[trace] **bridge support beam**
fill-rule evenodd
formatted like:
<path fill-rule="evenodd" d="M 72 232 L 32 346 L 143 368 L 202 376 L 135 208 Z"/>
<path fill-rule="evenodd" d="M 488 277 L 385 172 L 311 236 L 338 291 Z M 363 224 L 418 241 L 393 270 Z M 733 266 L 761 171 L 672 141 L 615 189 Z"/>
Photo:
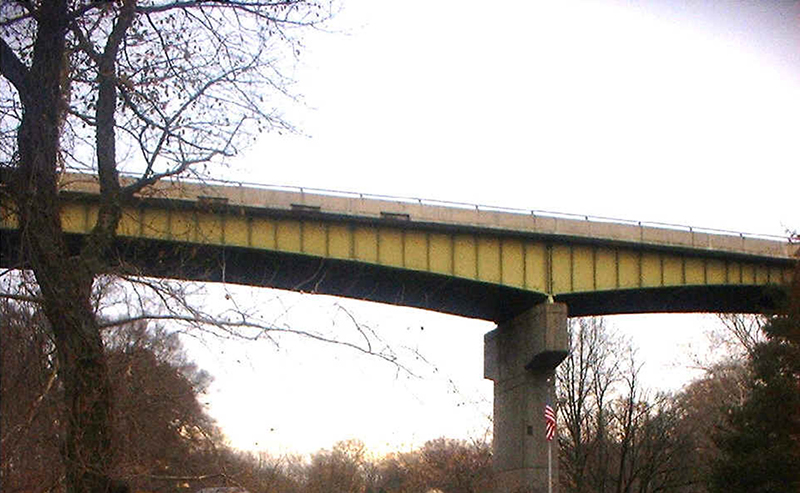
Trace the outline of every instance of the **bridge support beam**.
<path fill-rule="evenodd" d="M 485 335 L 484 360 L 484 377 L 494 381 L 494 420 L 493 459 L 496 481 L 495 492 L 532 491 L 548 493 L 548 443 L 545 438 L 544 408 L 550 397 L 554 399 L 554 372 L 556 367 L 567 355 L 569 348 L 566 328 L 567 308 L 564 303 L 547 303 L 536 306 Z M 558 441 L 550 442 L 551 451 L 552 493 L 558 493 Z"/>

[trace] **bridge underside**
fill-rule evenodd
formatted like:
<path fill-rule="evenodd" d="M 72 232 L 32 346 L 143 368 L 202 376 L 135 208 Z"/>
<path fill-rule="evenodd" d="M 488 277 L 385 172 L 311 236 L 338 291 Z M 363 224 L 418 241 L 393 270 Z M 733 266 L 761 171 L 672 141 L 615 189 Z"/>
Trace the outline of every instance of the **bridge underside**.
<path fill-rule="evenodd" d="M 120 239 L 117 244 L 112 264 L 119 265 L 123 273 L 133 275 L 240 284 L 338 296 L 427 309 L 468 317 L 503 322 L 511 319 L 545 300 L 544 294 L 493 284 L 441 275 L 370 264 L 320 258 L 304 255 L 226 246 L 179 244 L 175 242 L 133 239 Z M 555 295 L 555 301 L 566 303 L 570 317 L 613 314 L 667 312 L 734 312 L 745 313 L 768 312 L 776 306 L 780 292 L 771 286 L 721 285 L 626 289 Z M 16 263 L 17 233 L 6 231 L 0 243 L 3 267 L 14 267 Z M 75 234 L 69 239 L 76 250 L 82 238 Z"/>

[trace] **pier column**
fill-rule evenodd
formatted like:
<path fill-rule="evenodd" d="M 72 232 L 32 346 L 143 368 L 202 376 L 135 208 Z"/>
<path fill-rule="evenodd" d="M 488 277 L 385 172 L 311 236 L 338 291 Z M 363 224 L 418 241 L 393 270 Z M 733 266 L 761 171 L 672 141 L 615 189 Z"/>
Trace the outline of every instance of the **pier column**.
<path fill-rule="evenodd" d="M 554 396 L 554 370 L 567 355 L 569 348 L 566 328 L 567 306 L 562 303 L 546 303 L 538 305 L 486 334 L 484 352 L 484 376 L 494 381 L 494 417 L 493 460 L 497 492 L 534 491 L 548 493 L 548 443 L 545 437 L 544 408 L 549 396 Z M 551 443 L 553 493 L 558 493 L 558 443 L 555 438 Z"/>

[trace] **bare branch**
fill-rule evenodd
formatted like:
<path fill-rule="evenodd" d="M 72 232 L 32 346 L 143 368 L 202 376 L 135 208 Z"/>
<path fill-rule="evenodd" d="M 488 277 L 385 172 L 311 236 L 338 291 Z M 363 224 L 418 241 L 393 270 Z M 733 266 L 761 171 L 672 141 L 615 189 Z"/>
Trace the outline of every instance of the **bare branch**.
<path fill-rule="evenodd" d="M 762 330 L 764 323 L 764 318 L 750 315 L 732 314 L 719 314 L 718 318 L 722 323 L 726 330 L 728 335 L 733 337 L 738 344 L 748 355 L 752 356 L 758 344 L 766 340 L 765 336 Z"/>
<path fill-rule="evenodd" d="M 12 293 L 0 293 L 0 298 L 16 301 L 28 303 L 41 304 L 43 298 L 36 296 L 21 295 Z"/>
<path fill-rule="evenodd" d="M 374 356 L 398 366 L 412 376 L 418 376 L 413 372 L 399 363 L 395 355 L 374 351 L 367 340 L 367 346 L 363 347 L 353 343 L 332 338 L 308 331 L 283 327 L 278 327 L 261 323 L 248 318 L 242 313 L 242 320 L 232 321 L 222 320 L 197 313 L 192 315 L 166 314 L 146 314 L 107 321 L 100 324 L 101 328 L 106 329 L 111 327 L 120 326 L 142 321 L 174 321 L 190 323 L 196 327 L 206 325 L 221 329 L 226 333 L 242 339 L 255 341 L 271 333 L 291 334 L 322 342 L 346 347 L 366 355 Z M 249 336 L 232 330 L 241 328 L 258 329 L 259 333 Z"/>
<path fill-rule="evenodd" d="M 12 448 L 16 445 L 12 443 L 20 439 L 24 430 L 31 425 L 36 417 L 42 403 L 55 384 L 58 372 L 58 368 L 56 365 L 52 370 L 45 385 L 45 387 L 32 403 L 27 415 L 26 419 L 19 423 L 10 430 L 5 433 L 0 440 L 0 447 L 8 447 Z M 15 438 L 15 440 L 10 439 Z"/>
<path fill-rule="evenodd" d="M 35 18 L 34 14 L 30 11 L 26 11 L 26 12 L 20 15 L 1 20 L 0 23 L 0 27 L 6 27 L 28 19 Z M 30 4 L 28 2 L 16 2 L 22 5 Z"/>
<path fill-rule="evenodd" d="M 228 9 L 240 10 L 264 20 L 285 24 L 291 24 L 299 26 L 309 26 L 314 22 L 290 20 L 291 9 L 286 9 L 286 14 L 282 17 L 277 17 L 267 13 L 279 10 L 280 7 L 288 7 L 305 4 L 304 0 L 288 0 L 277 2 L 245 1 L 224 0 L 190 0 L 186 1 L 178 1 L 171 3 L 137 7 L 137 12 L 146 14 L 159 13 L 174 10 L 186 10 L 194 7 Z"/>
<path fill-rule="evenodd" d="M 20 60 L 4 39 L 0 38 L 0 72 L 6 79 L 10 81 L 20 95 L 24 105 L 30 97 L 29 84 L 29 70 Z"/>

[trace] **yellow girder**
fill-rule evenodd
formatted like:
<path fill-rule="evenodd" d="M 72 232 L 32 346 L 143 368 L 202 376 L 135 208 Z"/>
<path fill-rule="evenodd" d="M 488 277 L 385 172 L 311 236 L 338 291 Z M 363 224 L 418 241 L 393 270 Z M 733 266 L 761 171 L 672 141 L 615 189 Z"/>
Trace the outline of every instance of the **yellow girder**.
<path fill-rule="evenodd" d="M 788 283 L 792 272 L 791 266 L 763 259 L 749 261 L 700 250 L 683 252 L 655 251 L 640 247 L 618 245 L 584 244 L 556 238 L 550 240 L 532 239 L 494 232 L 437 232 L 402 224 L 381 225 L 344 222 L 340 219 L 322 220 L 282 218 L 194 210 L 146 207 L 125 209 L 118 233 L 123 237 L 257 249 L 352 261 L 439 274 L 553 295 L 621 289 L 713 285 L 762 285 Z M 85 234 L 91 230 L 97 215 L 97 206 L 71 201 L 63 208 L 62 219 L 65 232 Z"/>
<path fill-rule="evenodd" d="M 390 271 L 373 277 L 391 279 L 391 272 L 415 272 L 430 275 L 425 279 L 449 279 L 495 286 L 537 296 L 568 297 L 610 293 L 693 287 L 754 287 L 789 283 L 795 261 L 793 247 L 776 241 L 614 224 L 596 223 L 414 204 L 399 204 L 384 200 L 332 197 L 285 191 L 182 185 L 177 189 L 163 188 L 125 208 L 118 230 L 119 237 L 187 245 L 202 245 L 281 255 L 288 254 L 310 259 L 328 259 Z M 62 209 L 62 225 L 67 234 L 89 234 L 97 217 L 96 186 L 87 181 L 65 193 Z M 501 308 L 503 294 L 472 315 L 500 317 L 515 313 L 520 307 Z M 17 229 L 14 216 L 4 206 L 0 226 L 8 231 Z M 612 313 L 615 309 L 592 306 L 592 299 L 582 313 Z M 630 299 L 619 312 L 635 311 L 638 300 Z M 479 303 L 481 295 L 469 294 L 463 303 Z M 404 276 L 403 287 L 415 285 L 414 277 Z M 461 284 L 460 296 L 474 288 Z M 531 300 L 521 295 L 515 302 L 527 303 Z M 684 300 L 695 295 L 684 291 Z M 572 300 L 586 304 L 586 298 Z M 709 309 L 707 302 L 699 309 Z"/>

